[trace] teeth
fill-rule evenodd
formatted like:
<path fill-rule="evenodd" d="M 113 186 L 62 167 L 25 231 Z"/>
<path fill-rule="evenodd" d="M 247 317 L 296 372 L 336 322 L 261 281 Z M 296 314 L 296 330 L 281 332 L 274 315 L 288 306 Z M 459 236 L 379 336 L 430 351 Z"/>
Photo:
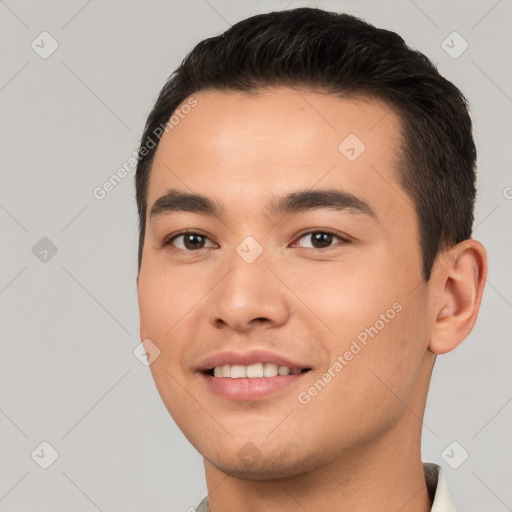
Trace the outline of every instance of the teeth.
<path fill-rule="evenodd" d="M 231 372 L 230 377 L 233 378 L 246 378 L 247 376 L 247 367 L 246 367 L 242 365 L 232 365 L 231 368 Z"/>
<path fill-rule="evenodd" d="M 263 376 L 266 377 L 274 377 L 278 375 L 278 367 L 276 364 L 270 363 L 265 363 L 263 369 Z"/>
<path fill-rule="evenodd" d="M 290 369 L 289 368 L 284 366 L 280 366 L 278 370 L 279 375 L 288 375 L 290 373 Z"/>
<path fill-rule="evenodd" d="M 284 366 L 279 366 L 273 363 L 256 363 L 248 366 L 240 365 L 232 365 L 228 364 L 220 366 L 214 367 L 214 376 L 217 377 L 240 378 L 254 378 L 283 376 L 291 374 L 294 375 L 301 373 L 301 369 L 296 368 L 294 369 Z"/>
<path fill-rule="evenodd" d="M 246 376 L 249 378 L 254 378 L 263 377 L 263 363 L 258 363 L 251 365 L 246 368 Z"/>

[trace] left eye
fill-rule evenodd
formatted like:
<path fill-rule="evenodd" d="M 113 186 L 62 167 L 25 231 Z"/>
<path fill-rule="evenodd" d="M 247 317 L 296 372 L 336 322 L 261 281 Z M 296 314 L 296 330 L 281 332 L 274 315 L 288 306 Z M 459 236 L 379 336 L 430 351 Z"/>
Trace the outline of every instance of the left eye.
<path fill-rule="evenodd" d="M 335 234 L 330 232 L 320 231 L 316 231 L 302 235 L 296 245 L 302 247 L 318 249 L 323 249 L 332 246 L 333 242 L 337 240 L 339 242 L 346 242 L 346 240 Z M 307 243 L 304 245 L 299 242 L 304 239 L 305 240 L 309 240 L 309 244 Z"/>

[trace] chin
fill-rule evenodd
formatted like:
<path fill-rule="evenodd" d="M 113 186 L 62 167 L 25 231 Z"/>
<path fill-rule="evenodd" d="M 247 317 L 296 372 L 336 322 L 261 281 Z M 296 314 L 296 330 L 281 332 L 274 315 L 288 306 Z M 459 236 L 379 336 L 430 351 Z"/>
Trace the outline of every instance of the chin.
<path fill-rule="evenodd" d="M 315 464 L 311 457 L 291 457 L 285 453 L 267 454 L 259 454 L 255 451 L 252 457 L 249 454 L 254 446 L 252 443 L 247 443 L 245 447 L 228 459 L 224 456 L 210 457 L 203 455 L 208 462 L 224 473 L 234 478 L 250 480 L 272 480 L 296 477 L 314 469 Z M 321 466 L 321 460 L 317 462 Z"/>

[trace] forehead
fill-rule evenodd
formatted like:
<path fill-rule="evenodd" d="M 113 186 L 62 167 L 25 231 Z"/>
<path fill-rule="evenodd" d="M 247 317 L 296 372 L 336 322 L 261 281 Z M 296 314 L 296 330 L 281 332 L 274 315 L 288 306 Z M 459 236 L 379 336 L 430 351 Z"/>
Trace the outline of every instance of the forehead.
<path fill-rule="evenodd" d="M 177 188 L 223 199 L 233 206 L 249 207 L 272 195 L 288 193 L 298 188 L 335 187 L 360 195 L 378 199 L 384 204 L 397 199 L 391 190 L 383 190 L 383 185 L 387 182 L 398 188 L 396 173 L 398 149 L 400 145 L 400 121 L 388 104 L 373 98 L 339 98 L 330 94 L 276 87 L 253 94 L 225 91 L 202 91 L 193 95 L 194 108 L 179 109 L 169 130 L 163 135 L 156 152 L 149 180 L 148 207 L 169 188 Z"/>

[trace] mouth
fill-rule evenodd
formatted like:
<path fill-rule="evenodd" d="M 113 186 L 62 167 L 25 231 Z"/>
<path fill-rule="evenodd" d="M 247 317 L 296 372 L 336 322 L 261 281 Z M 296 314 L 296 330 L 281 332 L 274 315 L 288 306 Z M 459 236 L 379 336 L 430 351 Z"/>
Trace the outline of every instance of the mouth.
<path fill-rule="evenodd" d="M 204 371 L 205 374 L 215 378 L 244 379 L 265 379 L 291 375 L 299 375 L 311 371 L 311 368 L 306 368 L 292 367 L 270 363 L 259 362 L 247 366 L 239 364 L 226 364 L 213 367 Z"/>
<path fill-rule="evenodd" d="M 226 364 L 215 366 L 200 372 L 203 381 L 209 391 L 218 397 L 231 401 L 244 402 L 255 402 L 289 396 L 285 393 L 299 383 L 312 369 L 308 367 L 303 368 L 299 367 L 280 365 L 274 363 L 261 362 L 248 365 L 234 364 Z"/>
<path fill-rule="evenodd" d="M 199 363 L 196 369 L 208 391 L 218 397 L 232 401 L 255 401 L 286 396 L 286 392 L 299 383 L 313 368 L 306 363 L 291 359 L 285 355 L 270 351 L 262 347 L 253 347 L 242 352 L 238 350 L 226 350 L 212 354 Z"/>

